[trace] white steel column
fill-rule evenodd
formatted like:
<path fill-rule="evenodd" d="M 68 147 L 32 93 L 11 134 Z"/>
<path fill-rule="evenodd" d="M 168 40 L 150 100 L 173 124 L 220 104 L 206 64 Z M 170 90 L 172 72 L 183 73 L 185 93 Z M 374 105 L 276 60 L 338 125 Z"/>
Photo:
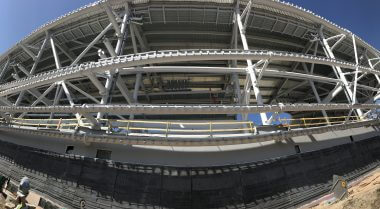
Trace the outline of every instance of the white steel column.
<path fill-rule="evenodd" d="M 334 92 L 324 99 L 324 102 L 329 102 L 343 89 L 344 89 L 347 99 L 349 103 L 352 103 L 353 99 L 353 94 L 346 79 L 344 74 L 339 66 L 332 66 L 333 69 L 336 74 L 338 79 L 340 79 L 342 87 L 340 87 L 336 88 Z M 330 58 L 335 59 L 335 57 L 333 53 L 329 44 L 325 38 L 323 32 L 323 25 L 319 30 L 319 34 L 321 41 L 323 47 L 326 53 L 326 56 Z M 355 109 L 356 113 L 360 116 L 362 115 L 362 111 L 359 109 Z"/>
<path fill-rule="evenodd" d="M 62 45 L 57 44 L 57 39 L 56 41 L 55 37 L 51 37 L 54 41 L 56 45 L 55 45 L 61 52 L 65 54 L 65 56 L 67 56 L 71 61 L 72 63 L 75 59 L 75 54 L 68 49 L 67 47 L 62 44 Z"/>
<path fill-rule="evenodd" d="M 114 29 L 116 33 L 116 35 L 117 37 L 122 35 L 122 33 L 117 23 L 117 21 L 114 14 L 113 14 L 112 10 L 108 4 L 109 3 L 105 2 L 102 4 L 101 5 L 105 10 L 108 17 L 108 18 L 112 24 Z"/>
<path fill-rule="evenodd" d="M 61 65 L 59 57 L 56 49 L 54 40 L 48 32 L 47 31 L 46 36 L 50 39 L 50 43 L 54 58 L 56 67 L 58 69 L 62 68 L 61 67 Z"/>
<path fill-rule="evenodd" d="M 118 40 L 116 45 L 116 49 L 113 48 L 109 40 L 107 39 L 104 40 L 104 43 L 111 56 L 114 57 L 119 55 L 122 49 L 123 38 L 125 34 L 126 28 L 128 27 L 127 20 L 128 22 L 129 9 L 128 2 L 125 7 L 125 12 L 121 26 L 122 27 L 118 30 L 120 31 L 120 35 L 118 36 Z M 108 102 L 110 91 L 112 87 L 113 82 L 114 72 L 108 71 L 105 74 L 107 79 L 104 87 L 105 91 L 105 94 L 103 94 L 100 104 L 107 104 Z M 97 117 L 97 119 L 103 118 L 104 113 L 102 112 L 98 112 Z M 108 7 L 110 13 L 112 13 L 112 10 Z"/>
<path fill-rule="evenodd" d="M 61 81 L 60 84 L 61 85 L 64 92 L 69 102 L 71 107 L 73 107 L 75 104 L 72 98 L 71 94 L 64 81 Z M 82 116 L 78 113 L 75 113 L 75 116 L 79 123 L 82 124 L 81 117 Z M 95 125 L 97 124 L 92 124 Z"/>
<path fill-rule="evenodd" d="M 357 89 L 358 73 L 359 69 L 358 68 L 359 63 L 358 58 L 357 48 L 356 45 L 355 36 L 356 35 L 352 34 L 353 47 L 354 47 L 355 60 L 356 66 L 354 80 L 354 84 L 353 93 L 352 104 L 355 104 L 356 102 L 356 93 Z"/>
<path fill-rule="evenodd" d="M 256 100 L 258 105 L 263 105 L 263 101 L 262 98 L 261 93 L 258 87 L 258 83 L 256 77 L 256 71 L 255 67 L 252 63 L 252 61 L 247 59 L 246 61 L 247 63 L 247 72 L 249 76 L 250 86 L 245 86 L 244 90 L 245 90 L 244 94 L 246 95 L 244 99 L 245 103 L 249 105 L 250 97 L 250 93 L 251 85 L 252 85 Z M 240 12 L 236 8 L 235 13 L 237 22 L 239 30 L 241 40 L 243 45 L 243 49 L 245 50 L 249 50 L 248 44 L 247 41 L 245 34 L 245 29 L 243 25 L 242 21 L 240 17 Z M 267 124 L 267 117 L 266 113 L 260 113 L 260 116 L 262 124 L 265 125 Z M 244 120 L 248 120 L 248 115 L 246 114 L 242 116 Z M 246 84 L 249 83 L 249 82 L 246 82 Z"/>
<path fill-rule="evenodd" d="M 127 2 L 125 5 L 125 13 L 123 17 L 123 19 L 121 25 L 121 29 L 122 33 L 119 37 L 118 35 L 118 40 L 115 48 L 116 48 L 115 52 L 118 52 L 115 54 L 120 54 L 122 51 L 123 40 L 125 35 L 125 32 L 128 26 L 129 7 L 129 5 Z"/>
<path fill-rule="evenodd" d="M 108 52 L 110 53 L 111 57 L 116 57 L 117 55 L 117 53 L 116 53 L 114 48 L 113 47 L 109 39 L 107 38 L 106 37 L 103 41 L 103 42 L 106 47 Z"/>
<path fill-rule="evenodd" d="M 46 34 L 46 36 L 42 44 L 42 46 L 41 46 L 36 58 L 35 62 L 34 62 L 32 67 L 30 71 L 30 74 L 33 75 L 39 62 L 39 59 L 40 61 L 42 55 L 47 43 L 48 43 L 48 38 L 49 38 Z"/>
<path fill-rule="evenodd" d="M 105 29 L 99 34 L 98 35 L 93 41 L 89 43 L 87 47 L 83 50 L 81 54 L 77 56 L 77 57 L 72 63 L 70 66 L 72 66 L 78 63 L 83 56 L 100 40 L 112 27 L 113 26 L 111 22 L 109 25 L 107 25 Z"/>
<path fill-rule="evenodd" d="M 144 38 L 142 34 L 141 35 L 139 29 L 135 23 L 131 22 L 131 25 L 133 29 L 134 34 L 138 41 L 139 42 L 141 51 L 146 51 L 148 50 L 148 46 L 147 42 Z"/>
<path fill-rule="evenodd" d="M 133 100 L 137 105 L 138 101 L 138 95 L 141 83 L 142 77 L 142 73 L 137 73 L 136 76 L 134 89 L 133 96 Z M 134 32 L 134 28 L 130 25 L 129 26 L 132 43 L 134 53 L 137 54 L 138 52 L 137 47 L 136 40 Z M 131 114 L 129 119 L 131 120 L 134 119 L 134 115 L 132 114 Z"/>
<path fill-rule="evenodd" d="M 234 95 L 237 101 L 236 102 L 236 103 L 240 103 L 242 99 L 241 96 L 241 92 L 239 75 L 237 73 L 233 73 L 232 76 L 231 76 L 234 87 Z M 236 12 L 235 13 L 235 14 L 233 17 L 233 27 L 231 44 L 231 48 L 236 49 L 238 49 L 238 26 Z M 232 67 L 237 67 L 237 60 L 231 60 Z M 235 7 L 235 11 L 237 11 L 239 10 L 239 2 L 237 2 Z"/>
<path fill-rule="evenodd" d="M 61 68 L 61 64 L 60 61 L 56 48 L 55 43 L 55 39 L 53 39 L 53 36 L 48 32 L 46 32 L 46 37 L 50 39 L 50 43 L 53 54 L 53 55 L 55 62 L 56 68 L 59 69 Z M 62 94 L 62 89 L 58 82 L 55 95 L 53 103 L 53 105 L 57 105 Z M 54 113 L 52 112 L 49 117 L 49 118 L 53 118 L 54 117 Z"/>

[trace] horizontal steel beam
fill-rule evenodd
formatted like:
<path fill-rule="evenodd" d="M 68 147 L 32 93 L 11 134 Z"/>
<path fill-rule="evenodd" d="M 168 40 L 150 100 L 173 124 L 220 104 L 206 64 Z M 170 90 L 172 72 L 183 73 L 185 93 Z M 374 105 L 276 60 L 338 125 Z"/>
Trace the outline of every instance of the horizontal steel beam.
<path fill-rule="evenodd" d="M 46 112 L 69 113 L 82 113 L 105 112 L 119 114 L 198 114 L 232 114 L 251 113 L 274 112 L 309 111 L 332 110 L 347 110 L 360 108 L 361 109 L 373 109 L 380 108 L 380 104 L 323 104 L 302 103 L 298 104 L 290 104 L 268 105 L 142 105 L 138 104 L 134 105 L 90 105 L 85 104 L 80 106 L 40 106 L 36 107 L 20 106 L 0 106 L 0 112 L 38 112 L 42 113 Z"/>
<path fill-rule="evenodd" d="M 36 87 L 49 84 L 57 81 L 83 77 L 92 73 L 102 73 L 111 70 L 150 64 L 167 63 L 189 61 L 212 60 L 244 60 L 249 59 L 254 60 L 269 59 L 273 61 L 288 61 L 312 63 L 326 65 L 337 66 L 353 70 L 356 69 L 356 64 L 351 63 L 328 58 L 296 53 L 271 51 L 243 50 L 170 50 L 166 51 L 156 51 L 127 55 L 99 60 L 98 62 L 92 62 L 68 67 L 38 74 L 28 78 L 24 78 L 19 80 L 0 85 L 0 96 L 3 96 Z M 357 66 L 360 71 L 378 75 L 380 75 L 380 72 L 364 66 Z"/>

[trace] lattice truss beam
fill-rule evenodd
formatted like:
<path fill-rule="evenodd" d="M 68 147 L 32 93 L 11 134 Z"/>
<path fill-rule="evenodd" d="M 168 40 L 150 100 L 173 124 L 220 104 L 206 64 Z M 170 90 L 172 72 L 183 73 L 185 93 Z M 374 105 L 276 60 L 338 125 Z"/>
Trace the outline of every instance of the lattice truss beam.
<path fill-rule="evenodd" d="M 109 116 L 124 119 L 133 119 L 136 114 L 170 114 L 170 111 L 153 113 L 144 108 L 156 107 L 154 103 L 205 103 L 236 105 L 240 107 L 231 112 L 223 111 L 219 105 L 211 114 L 241 114 L 244 120 L 248 120 L 248 113 L 245 108 L 255 105 L 262 108 L 258 111 L 262 124 L 271 124 L 280 112 L 296 110 L 289 108 L 273 108 L 277 103 L 314 102 L 318 108 L 301 109 L 303 104 L 293 104 L 299 112 L 308 111 L 318 112 L 326 118 L 338 112 L 365 118 L 375 106 L 368 105 L 380 98 L 380 71 L 375 69 L 380 62 L 380 58 L 356 43 L 357 38 L 352 34 L 332 34 L 322 26 L 315 29 L 313 38 L 306 41 L 301 50 L 279 51 L 262 49 L 251 40 L 257 38 L 251 35 L 255 16 L 254 2 L 249 0 L 243 9 L 238 1 L 235 5 L 231 18 L 231 34 L 219 32 L 212 35 L 230 36 L 229 49 L 202 50 L 202 49 L 151 51 L 158 48 L 156 42 L 147 40 L 147 35 L 171 33 L 181 34 L 172 30 L 164 31 L 144 31 L 144 17 L 137 15 L 135 9 L 127 2 L 122 9 L 115 10 L 106 0 L 97 6 L 104 12 L 102 17 L 107 24 L 89 38 L 77 39 L 67 43 L 59 41 L 57 37 L 58 31 L 47 30 L 42 41 L 33 43 L 20 42 L 18 46 L 26 57 L 23 61 L 19 57 L 10 55 L 1 67 L 0 99 L 2 114 L 7 112 L 17 118 L 33 117 L 33 113 L 49 110 L 48 118 L 62 117 L 59 113 L 71 114 L 79 120 L 86 117 L 95 129 L 101 126 L 101 119 Z M 339 47 L 350 43 L 353 50 L 353 60 L 343 60 L 335 57 L 342 57 Z M 117 111 L 107 111 L 108 106 L 115 109 L 116 105 L 126 105 L 142 108 L 135 112 L 127 108 Z M 97 106 L 93 109 L 99 112 L 84 111 L 83 103 Z M 194 114 L 202 114 L 201 108 L 208 108 L 200 105 L 191 109 Z M 192 86 L 201 86 L 199 91 L 188 87 L 189 79 Z M 55 61 L 53 66 L 46 64 L 49 56 Z M 338 108 L 328 105 L 333 102 L 343 104 Z M 174 83 L 169 80 L 170 76 L 175 77 L 178 82 Z M 277 18 L 272 30 L 282 21 Z M 291 94 L 302 94 L 293 100 Z M 189 106 L 184 106 L 182 111 L 189 110 Z M 282 40 L 279 45 L 288 43 Z M 217 12 L 217 24 L 220 16 Z M 72 111 L 68 111 L 67 107 L 72 107 Z M 273 92 L 268 95 L 262 92 Z M 198 33 L 192 29 L 190 33 Z M 125 56 L 126 51 L 132 53 Z M 267 112 L 273 116 L 268 118 Z M 14 73 L 9 73 L 13 69 Z"/>

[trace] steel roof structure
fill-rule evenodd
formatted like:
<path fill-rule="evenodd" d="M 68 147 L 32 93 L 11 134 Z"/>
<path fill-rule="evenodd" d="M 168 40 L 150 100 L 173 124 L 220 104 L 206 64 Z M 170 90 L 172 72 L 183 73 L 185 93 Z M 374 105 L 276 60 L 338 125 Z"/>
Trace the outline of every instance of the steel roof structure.
<path fill-rule="evenodd" d="M 99 1 L 62 16 L 40 27 L 0 56 L 0 97 L 2 116 L 7 117 L 4 113 L 10 113 L 12 118 L 39 119 L 53 119 L 74 117 L 89 122 L 94 130 L 104 127 L 103 119 L 204 120 L 208 121 L 235 120 L 237 115 L 242 114 L 243 121 L 248 119 L 248 113 L 258 112 L 262 125 L 271 125 L 280 112 L 289 112 L 294 118 L 309 117 L 325 117 L 329 125 L 328 116 L 354 116 L 367 121 L 370 110 L 379 107 L 374 103 L 380 96 L 378 85 L 380 81 L 379 74 L 380 52 L 351 32 L 309 11 L 285 2 L 270 0 L 201 0 L 137 0 L 131 1 L 110 0 Z"/>

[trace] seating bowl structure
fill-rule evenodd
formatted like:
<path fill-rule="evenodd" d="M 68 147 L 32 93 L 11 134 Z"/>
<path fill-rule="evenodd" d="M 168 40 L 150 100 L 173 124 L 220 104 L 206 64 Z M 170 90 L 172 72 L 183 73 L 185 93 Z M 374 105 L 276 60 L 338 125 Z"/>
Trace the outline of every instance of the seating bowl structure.
<path fill-rule="evenodd" d="M 328 192 L 333 174 L 344 175 L 350 181 L 379 165 L 377 101 L 380 97 L 379 51 L 351 32 L 308 10 L 282 1 L 267 0 L 105 0 L 95 2 L 64 15 L 41 26 L 0 56 L 0 174 L 11 177 L 14 182 L 22 175 L 30 176 L 34 190 L 69 208 L 79 208 L 85 201 L 88 208 L 282 208 L 297 207 Z"/>

